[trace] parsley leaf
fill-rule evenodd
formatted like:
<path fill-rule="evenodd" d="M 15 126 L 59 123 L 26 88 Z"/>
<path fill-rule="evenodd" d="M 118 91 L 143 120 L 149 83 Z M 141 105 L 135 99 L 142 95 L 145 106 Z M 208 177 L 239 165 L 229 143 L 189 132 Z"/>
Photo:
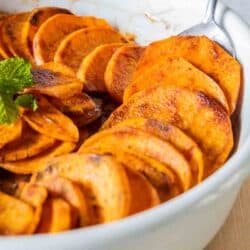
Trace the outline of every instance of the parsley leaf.
<path fill-rule="evenodd" d="M 31 86 L 33 84 L 33 80 L 31 70 L 31 64 L 27 61 L 21 58 L 13 58 L 0 61 L 0 124 L 9 124 L 13 123 L 17 119 L 19 115 L 18 106 L 21 106 L 35 110 L 37 109 L 37 103 L 35 99 L 32 95 L 22 95 L 17 97 L 15 101 L 15 97 L 24 90 L 24 88 Z"/>
<path fill-rule="evenodd" d="M 34 96 L 30 94 L 25 94 L 27 95 L 22 95 L 18 96 L 15 100 L 15 104 L 22 107 L 27 108 L 29 108 L 33 110 L 34 111 L 36 111 L 38 107 L 38 105 L 37 101 Z"/>

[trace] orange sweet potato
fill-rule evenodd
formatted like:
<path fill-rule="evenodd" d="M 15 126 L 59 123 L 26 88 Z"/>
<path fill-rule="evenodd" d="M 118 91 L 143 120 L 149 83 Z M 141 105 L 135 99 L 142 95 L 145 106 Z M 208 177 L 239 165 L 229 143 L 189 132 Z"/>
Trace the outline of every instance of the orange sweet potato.
<path fill-rule="evenodd" d="M 77 16 L 66 14 L 57 14 L 47 19 L 42 25 L 41 25 L 36 34 L 33 41 L 33 49 L 35 60 L 37 64 L 44 64 L 42 63 L 53 61 L 55 53 L 59 45 L 64 38 L 71 33 L 77 30 L 90 27 L 102 26 L 103 27 L 111 27 L 105 20 L 89 16 Z"/>
<path fill-rule="evenodd" d="M 28 12 L 8 16 L 3 22 L 2 31 L 3 40 L 6 46 L 13 56 L 20 57 L 21 57 L 32 62 L 34 61 L 33 57 L 26 43 L 25 44 L 22 38 L 23 38 L 23 31 L 25 23 L 28 20 L 30 13 Z"/>
<path fill-rule="evenodd" d="M 163 57 L 160 61 L 158 61 L 147 69 L 131 83 L 128 86 L 125 91 L 124 98 L 124 102 L 127 102 L 130 96 L 131 96 L 135 93 L 147 88 L 158 86 L 178 86 L 187 88 L 193 90 L 200 91 L 211 97 L 215 99 L 222 104 L 227 111 L 229 111 L 227 100 L 221 88 L 215 81 L 199 70 L 183 58 L 167 58 Z"/>
<path fill-rule="evenodd" d="M 129 214 L 131 197 L 128 179 L 124 169 L 115 159 L 109 156 L 105 156 L 90 154 L 84 154 L 74 153 L 55 158 L 47 163 L 48 169 L 40 173 L 39 172 L 40 179 L 43 174 L 44 178 L 47 176 L 61 176 L 82 184 L 86 188 L 92 192 L 98 211 L 98 223 L 107 223 L 124 217 Z"/>
<path fill-rule="evenodd" d="M 204 36 L 175 36 L 164 40 L 155 42 L 148 46 L 143 56 L 140 61 L 134 76 L 135 80 L 147 67 L 161 58 L 165 58 L 171 56 L 178 57 L 182 57 L 191 63 L 216 81 L 224 92 L 227 99 L 231 114 L 234 111 L 237 103 L 241 82 L 241 67 L 238 61 L 230 55 L 215 42 Z"/>
<path fill-rule="evenodd" d="M 93 28 L 87 28 L 75 31 L 69 35 L 62 41 L 58 47 L 54 57 L 54 61 L 68 66 L 72 68 L 76 72 L 77 72 L 83 59 L 95 48 L 100 45 L 112 43 L 122 43 L 127 42 L 120 33 L 112 29 L 103 27 L 95 27 Z"/>
<path fill-rule="evenodd" d="M 7 144 L 16 140 L 20 138 L 22 134 L 22 131 L 23 123 L 21 119 L 18 119 L 16 122 L 10 125 L 5 125 L 7 124 L 0 125 L 0 136 L 1 140 L 0 141 L 0 149 Z"/>
<path fill-rule="evenodd" d="M 24 234 L 28 232 L 30 224 L 32 223 L 34 212 L 31 206 L 13 197 L 8 195 L 1 192 L 0 193 L 0 205 L 1 209 L 0 218 L 0 234 L 5 235 L 15 235 Z"/>
<path fill-rule="evenodd" d="M 21 160 L 35 156 L 55 145 L 56 141 L 56 140 L 52 138 L 36 132 L 30 128 L 26 126 L 27 127 L 23 130 L 22 135 L 19 139 L 12 142 L 6 145 L 0 152 L 0 161 L 3 162 L 10 162 L 14 161 Z"/>
<path fill-rule="evenodd" d="M 35 111 L 27 110 L 23 115 L 24 120 L 36 131 L 47 136 L 60 140 L 68 142 L 77 142 L 79 138 L 79 133 L 77 128 L 70 119 L 58 110 L 52 105 L 42 96 L 37 97 L 39 108 Z"/>
<path fill-rule="evenodd" d="M 138 157 L 146 160 L 146 157 L 154 159 L 160 162 L 165 165 L 165 168 L 167 168 L 174 172 L 177 176 L 179 180 L 181 187 L 184 191 L 190 188 L 192 179 L 192 175 L 190 166 L 181 153 L 174 148 L 171 144 L 156 137 L 144 131 L 128 127 L 114 128 L 98 133 L 86 140 L 80 149 L 80 152 L 89 153 L 92 149 L 99 148 L 106 150 L 115 151 L 124 151 L 138 156 Z"/>
<path fill-rule="evenodd" d="M 113 55 L 107 66 L 105 74 L 105 82 L 107 89 L 109 93 L 118 103 L 122 103 L 123 95 L 125 89 L 130 83 L 138 62 L 144 50 L 144 48 L 140 46 L 136 45 L 126 45 L 117 50 Z"/>
<path fill-rule="evenodd" d="M 109 128 L 123 120 L 130 118 L 140 117 L 157 119 L 174 125 L 180 128 L 196 142 L 200 147 L 203 153 L 205 166 L 205 176 L 210 174 L 224 163 L 231 151 L 233 146 L 233 136 L 230 118 L 228 114 L 222 106 L 215 100 L 200 92 L 191 91 L 187 89 L 176 87 L 165 87 L 162 86 L 150 89 L 147 89 L 136 94 L 132 97 L 126 105 L 123 105 L 115 111 L 106 122 L 102 128 Z"/>
<path fill-rule="evenodd" d="M 117 49 L 123 45 L 123 43 L 110 43 L 112 44 L 107 44 L 101 45 L 97 47 L 86 56 L 82 62 L 77 73 L 77 77 L 84 82 L 84 89 L 87 91 L 102 92 L 106 92 L 106 88 L 104 80 L 104 74 L 108 63 L 113 54 Z"/>
<path fill-rule="evenodd" d="M 0 55 L 2 59 L 6 59 L 10 57 L 11 57 L 11 53 L 8 49 L 3 40 L 2 29 L 2 28 L 5 18 L 1 18 L 0 21 Z"/>

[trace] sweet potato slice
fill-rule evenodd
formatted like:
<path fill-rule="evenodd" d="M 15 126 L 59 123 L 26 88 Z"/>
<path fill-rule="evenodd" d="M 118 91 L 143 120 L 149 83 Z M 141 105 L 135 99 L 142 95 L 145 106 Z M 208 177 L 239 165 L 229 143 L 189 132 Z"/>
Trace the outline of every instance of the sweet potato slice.
<path fill-rule="evenodd" d="M 204 36 L 175 36 L 161 41 L 155 42 L 148 46 L 139 64 L 134 76 L 135 80 L 147 67 L 161 58 L 165 58 L 171 56 L 178 57 L 182 57 L 191 63 L 216 81 L 224 92 L 225 96 L 226 96 L 231 113 L 234 111 L 237 103 L 241 82 L 241 67 L 238 61 L 230 55 L 215 42 Z"/>
<path fill-rule="evenodd" d="M 70 67 L 76 72 L 79 68 L 82 61 L 93 49 L 100 45 L 112 43 L 122 43 L 127 42 L 120 33 L 112 29 L 103 27 L 95 27 L 93 28 L 88 28 L 75 31 L 66 37 L 60 44 L 55 54 L 54 59 L 55 62 L 61 63 Z"/>
<path fill-rule="evenodd" d="M 84 194 L 79 185 L 65 178 L 59 177 L 52 177 L 50 178 L 46 178 L 40 181 L 38 177 L 37 183 L 42 186 L 46 188 L 52 196 L 57 196 L 62 198 L 68 202 L 77 212 L 79 218 L 80 226 L 85 226 L 90 224 L 91 222 L 91 218 L 86 198 Z"/>
<path fill-rule="evenodd" d="M 59 13 L 70 14 L 70 11 L 66 9 L 55 7 L 43 7 L 41 8 L 36 8 L 32 10 L 27 20 L 24 25 L 23 34 L 24 43 L 26 43 L 26 46 L 30 49 L 30 53 L 33 54 L 33 40 L 35 35 L 42 24 L 49 18 Z"/>
<path fill-rule="evenodd" d="M 215 100 L 200 92 L 191 91 L 187 89 L 175 87 L 165 87 L 161 86 L 159 87 L 145 90 L 138 93 L 133 96 L 126 105 L 123 105 L 115 111 L 105 123 L 104 128 L 111 127 L 123 120 L 130 118 L 140 117 L 157 119 L 174 125 L 180 128 L 196 142 L 200 147 L 203 153 L 205 167 L 204 172 L 204 176 L 209 175 L 224 163 L 228 157 L 233 147 L 233 136 L 230 118 L 228 114 L 222 106 Z"/>
<path fill-rule="evenodd" d="M 39 108 L 35 112 L 28 110 L 23 114 L 24 120 L 36 131 L 47 136 L 60 140 L 68 142 L 77 142 L 79 138 L 79 133 L 77 128 L 71 120 L 52 105 L 42 96 L 37 97 Z"/>
<path fill-rule="evenodd" d="M 2 59 L 6 59 L 10 57 L 11 57 L 11 53 L 8 49 L 3 40 L 2 29 L 2 28 L 5 18 L 1 18 L 0 21 L 0 55 Z"/>
<path fill-rule="evenodd" d="M 8 195 L 1 192 L 0 193 L 0 205 L 1 209 L 0 218 L 0 234 L 7 235 L 15 235 L 24 234 L 28 232 L 29 227 L 32 222 L 34 214 L 33 210 L 31 206 L 13 197 Z"/>
<path fill-rule="evenodd" d="M 130 186 L 131 194 L 131 201 L 130 214 L 134 214 L 145 210 L 153 207 L 159 204 L 160 200 L 157 192 L 155 188 L 148 182 L 144 176 L 140 175 L 140 174 L 130 170 L 131 169 L 126 169 L 126 171 L 128 178 Z"/>
<path fill-rule="evenodd" d="M 189 163 L 192 168 L 193 178 L 193 184 L 199 183 L 203 180 L 204 170 L 203 155 L 198 145 L 187 135 L 177 127 L 155 119 L 136 118 L 132 119 L 129 119 L 116 125 L 116 127 L 129 127 L 142 130 L 158 137 L 165 141 L 170 143 L 181 152 Z"/>
<path fill-rule="evenodd" d="M 68 230 L 72 228 L 72 209 L 68 202 L 60 198 L 51 198 L 47 200 L 43 206 L 43 210 L 41 220 L 36 232 L 39 233 L 55 233 L 64 231 Z"/>
<path fill-rule="evenodd" d="M 4 21 L 2 28 L 2 32 L 3 40 L 6 46 L 12 54 L 12 55 L 17 57 L 21 57 L 32 62 L 34 61 L 32 54 L 31 54 L 29 49 L 25 42 L 23 40 L 23 31 L 25 23 L 28 20 L 29 16 L 29 12 L 24 12 L 26 13 L 21 13 L 13 15 L 8 16 Z"/>
<path fill-rule="evenodd" d="M 106 88 L 104 80 L 104 75 L 107 65 L 113 54 L 117 49 L 123 45 L 123 43 L 110 43 L 112 44 L 107 44 L 101 45 L 97 47 L 86 56 L 82 62 L 77 73 L 77 77 L 84 82 L 84 89 L 87 91 L 102 92 L 106 92 Z"/>
<path fill-rule="evenodd" d="M 54 72 L 45 68 L 37 68 L 32 70 L 33 79 L 35 84 L 31 87 L 30 87 L 25 90 L 26 93 L 37 93 L 41 94 L 58 98 L 68 98 L 81 93 L 83 88 L 83 83 L 76 78 L 67 75 L 65 75 L 69 73 L 67 71 L 61 72 Z"/>
<path fill-rule="evenodd" d="M 167 168 L 174 172 L 177 176 L 180 182 L 181 187 L 184 191 L 190 188 L 192 177 L 191 169 L 188 163 L 178 150 L 176 150 L 171 144 L 156 137 L 146 132 L 137 129 L 126 127 L 120 128 L 114 128 L 98 133 L 86 140 L 82 147 L 80 148 L 80 152 L 85 152 L 85 147 L 88 152 L 88 146 L 90 149 L 99 148 L 107 149 L 112 151 L 123 150 L 126 152 L 136 155 L 138 155 L 139 158 L 146 159 L 145 157 L 151 158 L 156 160 L 162 163 Z"/>
<path fill-rule="evenodd" d="M 99 26 L 108 28 L 111 27 L 105 20 L 89 16 L 77 16 L 66 14 L 57 14 L 47 19 L 42 25 L 41 25 L 36 34 L 33 40 L 33 49 L 35 60 L 37 64 L 44 64 L 42 63 L 53 61 L 55 53 L 59 45 L 64 38 L 71 33 L 75 31 L 80 29 Z"/>
<path fill-rule="evenodd" d="M 34 216 L 32 222 L 29 227 L 28 231 L 29 235 L 30 233 L 34 233 L 41 219 L 43 205 L 47 198 L 48 194 L 47 190 L 43 187 L 41 187 L 37 185 L 29 183 L 28 183 L 24 185 L 21 192 L 18 196 L 19 199 L 27 203 L 33 207 L 34 209 Z"/>
<path fill-rule="evenodd" d="M 105 156 L 90 154 L 88 155 L 76 153 L 74 154 L 70 154 L 59 157 L 52 160 L 47 164 L 48 168 L 43 172 L 39 173 L 40 178 L 48 176 L 60 176 L 71 179 L 71 180 L 82 184 L 83 186 L 91 191 L 98 207 L 98 211 L 99 223 L 107 223 L 124 217 L 129 214 L 130 206 L 130 198 L 131 200 L 129 184 L 124 168 L 113 158 L 109 156 Z"/>
<path fill-rule="evenodd" d="M 15 123 L 8 125 L 6 124 L 0 125 L 0 139 L 1 137 L 0 144 L 0 149 L 7 144 L 16 140 L 20 138 L 22 134 L 22 131 L 23 123 L 21 119 L 18 119 Z"/>
<path fill-rule="evenodd" d="M 215 81 L 199 70 L 190 63 L 184 59 L 179 57 L 180 58 L 163 58 L 158 62 L 154 64 L 146 70 L 130 84 L 128 86 L 125 91 L 124 98 L 124 102 L 127 102 L 130 96 L 131 96 L 135 93 L 147 88 L 159 86 L 178 86 L 187 88 L 193 90 L 200 91 L 211 97 L 215 99 L 222 104 L 227 111 L 229 111 L 227 100 L 221 88 Z"/>
<path fill-rule="evenodd" d="M 136 45 L 126 45 L 116 51 L 113 55 L 107 66 L 105 74 L 105 82 L 107 89 L 109 93 L 118 103 L 122 103 L 124 91 L 131 81 L 138 62 L 144 50 L 144 48 L 140 46 Z"/>
<path fill-rule="evenodd" d="M 21 160 L 35 156 L 55 145 L 56 141 L 56 140 L 52 138 L 39 133 L 26 126 L 27 127 L 23 130 L 22 135 L 19 139 L 8 144 L 0 151 L 0 162 L 9 162 L 14 161 Z"/>
<path fill-rule="evenodd" d="M 1 162 L 0 167 L 9 171 L 13 173 L 20 174 L 31 174 L 43 169 L 46 162 L 53 157 L 63 155 L 71 152 L 75 149 L 76 145 L 75 143 L 69 142 L 60 142 L 52 148 L 41 154 L 35 157 L 29 159 L 17 161 L 17 162 L 2 163 Z"/>

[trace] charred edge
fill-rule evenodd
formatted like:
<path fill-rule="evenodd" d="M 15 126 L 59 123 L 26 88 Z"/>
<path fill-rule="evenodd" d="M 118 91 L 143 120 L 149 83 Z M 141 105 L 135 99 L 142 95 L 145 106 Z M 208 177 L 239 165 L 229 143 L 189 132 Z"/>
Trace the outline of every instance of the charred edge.
<path fill-rule="evenodd" d="M 34 83 L 39 84 L 52 85 L 54 82 L 58 74 L 48 70 L 44 69 L 32 69 L 32 74 Z"/>

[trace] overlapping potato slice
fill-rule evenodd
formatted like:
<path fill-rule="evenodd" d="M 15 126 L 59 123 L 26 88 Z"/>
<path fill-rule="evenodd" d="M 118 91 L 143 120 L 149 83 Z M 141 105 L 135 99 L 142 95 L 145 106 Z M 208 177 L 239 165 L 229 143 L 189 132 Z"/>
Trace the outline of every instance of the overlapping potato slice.
<path fill-rule="evenodd" d="M 182 57 L 191 63 L 216 81 L 224 92 L 225 96 L 226 96 L 231 113 L 235 110 L 239 94 L 241 83 L 241 67 L 238 61 L 230 55 L 215 42 L 204 36 L 175 36 L 164 40 L 155 42 L 148 46 L 143 56 L 140 61 L 136 73 L 135 71 L 134 79 L 136 79 L 147 67 L 161 58 L 165 58 L 171 56 L 178 57 Z"/>
<path fill-rule="evenodd" d="M 222 104 L 227 111 L 229 111 L 227 100 L 222 90 L 218 84 L 213 80 L 201 71 L 199 70 L 190 63 L 184 59 L 179 57 L 175 58 L 163 58 L 159 61 L 158 61 L 151 66 L 147 69 L 143 71 L 141 75 L 136 78 L 133 82 L 129 84 L 125 91 L 124 96 L 124 102 L 127 102 L 130 96 L 131 96 L 135 93 L 147 88 L 159 86 L 178 86 L 187 88 L 193 90 L 200 91 L 211 97 L 215 99 Z"/>
<path fill-rule="evenodd" d="M 122 43 L 126 42 L 125 38 L 121 34 L 115 30 L 110 28 L 100 27 L 95 27 L 93 28 L 87 28 L 75 31 L 66 37 L 60 44 L 56 52 L 54 57 L 54 61 L 69 66 L 77 72 L 83 59 L 95 48 L 100 45 L 112 43 Z"/>
<path fill-rule="evenodd" d="M 4 19 L 6 18 L 1 18 L 0 21 L 0 55 L 2 59 L 6 59 L 10 57 L 11 57 L 11 53 L 6 46 L 3 40 L 2 30 L 2 26 L 4 22 Z"/>
<path fill-rule="evenodd" d="M 131 201 L 130 214 L 134 214 L 145 210 L 153 207 L 159 204 L 160 200 L 157 192 L 155 188 L 150 184 L 146 178 L 138 173 L 135 172 L 128 169 L 126 171 L 130 185 L 131 193 Z"/>
<path fill-rule="evenodd" d="M 0 234 L 5 235 L 16 235 L 28 233 L 29 227 L 34 217 L 34 213 L 32 207 L 29 205 L 17 199 L 2 192 L 0 192 L 0 205 L 1 209 L 0 218 Z"/>
<path fill-rule="evenodd" d="M 4 163 L 0 163 L 0 167 L 9 171 L 13 173 L 20 174 L 31 174 L 41 170 L 44 168 L 46 162 L 53 157 L 63 155 L 71 152 L 76 148 L 76 144 L 72 142 L 58 142 L 57 145 L 41 154 L 40 154 L 35 157 L 24 160 L 22 160 L 14 162 Z"/>
<path fill-rule="evenodd" d="M 114 112 L 106 122 L 102 128 L 108 128 L 126 119 L 138 117 L 152 118 L 172 124 L 180 128 L 190 136 L 199 146 L 203 152 L 205 167 L 205 176 L 210 174 L 225 162 L 231 152 L 233 145 L 233 136 L 230 118 L 224 108 L 215 100 L 200 92 L 191 91 L 187 89 L 176 87 L 165 87 L 161 86 L 159 87 L 145 90 L 138 93 L 133 96 L 126 105 L 123 105 Z"/>
<path fill-rule="evenodd" d="M 31 54 L 33 54 L 33 40 L 35 35 L 42 24 L 50 17 L 60 13 L 69 14 L 70 14 L 70 11 L 66 9 L 55 7 L 43 7 L 41 8 L 36 8 L 32 10 L 27 20 L 24 25 L 23 32 L 23 38 L 24 42 L 29 49 Z"/>
<path fill-rule="evenodd" d="M 45 68 L 36 68 L 32 70 L 33 79 L 35 84 L 25 90 L 26 93 L 37 93 L 58 98 L 68 98 L 78 94 L 82 92 L 83 87 L 83 83 L 81 81 L 74 77 L 68 76 L 69 72 L 64 70 L 60 68 L 63 72 L 56 71 L 54 72 Z M 46 64 L 45 67 L 47 66 Z M 58 66 L 57 69 L 58 71 Z"/>
<path fill-rule="evenodd" d="M 35 60 L 37 64 L 44 64 L 42 63 L 53 61 L 55 53 L 59 45 L 64 38 L 69 34 L 75 31 L 80 29 L 99 26 L 104 27 L 110 28 L 111 26 L 103 19 L 93 17 L 89 16 L 77 16 L 66 14 L 56 14 L 45 21 L 40 27 L 34 38 L 33 43 L 33 49 Z"/>
<path fill-rule="evenodd" d="M 21 119 L 18 119 L 15 123 L 8 125 L 6 124 L 0 125 L 0 139 L 1 137 L 0 144 L 0 149 L 7 144 L 16 140 L 20 138 L 22 134 L 23 123 Z"/>
<path fill-rule="evenodd" d="M 36 232 L 39 233 L 55 233 L 65 231 L 71 229 L 75 225 L 72 225 L 73 221 L 72 213 L 72 209 L 68 202 L 60 198 L 49 198 L 44 204 L 41 219 Z"/>
<path fill-rule="evenodd" d="M 106 88 L 104 80 L 104 75 L 107 65 L 113 54 L 117 49 L 123 45 L 123 43 L 113 43 L 109 44 L 101 45 L 97 47 L 87 55 L 81 63 L 81 64 L 77 73 L 77 77 L 83 81 L 84 83 L 84 88 L 86 91 L 105 92 L 106 92 Z"/>
<path fill-rule="evenodd" d="M 26 45 L 23 40 L 23 30 L 25 23 L 28 19 L 30 14 L 29 12 L 24 12 L 26 13 L 21 13 L 9 16 L 4 20 L 2 28 L 2 34 L 5 45 L 12 54 L 12 55 L 17 57 L 21 57 L 32 62 L 34 61 L 33 57 L 29 49 Z"/>
<path fill-rule="evenodd" d="M 193 185 L 201 182 L 203 178 L 204 173 L 204 169 L 203 156 L 201 151 L 198 145 L 188 136 L 177 127 L 155 119 L 135 118 L 133 119 L 129 119 L 122 122 L 116 125 L 116 127 L 129 127 L 142 130 L 158 137 L 165 141 L 167 141 L 170 143 L 181 152 L 189 163 L 192 168 L 193 178 Z"/>
<path fill-rule="evenodd" d="M 133 74 L 136 68 L 138 62 L 144 50 L 144 48 L 140 46 L 136 45 L 126 45 L 116 51 L 109 62 L 106 69 L 105 76 L 105 83 L 109 93 L 117 102 L 122 103 L 124 91 L 132 79 Z"/>
<path fill-rule="evenodd" d="M 90 154 L 82 154 L 77 153 L 73 154 L 70 154 L 59 157 L 52 160 L 47 164 L 48 168 L 43 172 L 39 173 L 40 179 L 44 174 L 44 178 L 47 175 L 56 176 L 61 176 L 82 184 L 83 186 L 91 191 L 96 201 L 96 205 L 98 206 L 99 223 L 107 223 L 124 217 L 129 214 L 131 198 L 129 183 L 124 168 L 113 158 L 109 156 L 105 156 Z"/>
<path fill-rule="evenodd" d="M 43 205 L 46 200 L 48 196 L 48 193 L 46 189 L 37 185 L 29 183 L 26 183 L 22 189 L 22 190 L 18 196 L 19 199 L 27 203 L 33 207 L 34 209 L 34 216 L 32 222 L 29 227 L 28 232 L 29 233 L 34 233 L 41 219 L 42 212 L 43 208 Z"/>
<path fill-rule="evenodd" d="M 56 141 L 54 138 L 46 136 L 42 134 L 38 133 L 27 126 L 23 129 L 22 135 L 19 139 L 12 142 L 6 145 L 0 152 L 0 162 L 9 162 L 14 161 L 21 160 L 35 156 L 44 151 L 45 151 L 54 145 L 55 145 Z"/>
<path fill-rule="evenodd" d="M 28 109 L 23 115 L 24 120 L 36 131 L 44 135 L 60 140 L 68 142 L 77 142 L 79 138 L 79 133 L 77 128 L 71 120 L 52 105 L 43 97 L 40 96 L 36 98 L 40 107 L 34 112 Z"/>
<path fill-rule="evenodd" d="M 185 159 L 171 144 L 156 137 L 155 136 L 144 131 L 128 127 L 118 127 L 98 133 L 86 140 L 82 147 L 80 148 L 80 152 L 89 153 L 95 148 L 109 151 L 114 152 L 123 150 L 124 151 L 136 155 L 145 160 L 148 158 L 154 159 L 165 165 L 165 168 L 167 168 L 174 172 L 177 176 L 179 180 L 182 190 L 186 191 L 190 187 L 192 179 L 191 167 Z"/>
<path fill-rule="evenodd" d="M 39 174 L 36 178 L 36 183 L 46 188 L 52 196 L 57 196 L 62 198 L 70 204 L 76 211 L 79 218 L 79 225 L 83 227 L 88 225 L 91 224 L 91 216 L 85 195 L 84 194 L 79 185 L 65 178 L 59 177 L 55 177 L 45 178 L 39 181 Z"/>

